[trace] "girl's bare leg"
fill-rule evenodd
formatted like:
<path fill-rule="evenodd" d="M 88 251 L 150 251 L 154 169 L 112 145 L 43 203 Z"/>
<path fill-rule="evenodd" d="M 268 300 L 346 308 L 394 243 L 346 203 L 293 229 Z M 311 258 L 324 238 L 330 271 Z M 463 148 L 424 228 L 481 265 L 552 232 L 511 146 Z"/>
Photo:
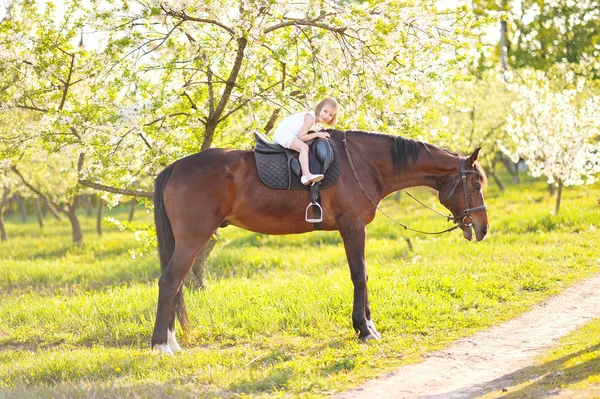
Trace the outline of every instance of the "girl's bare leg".
<path fill-rule="evenodd" d="M 310 176 L 311 174 L 309 167 L 309 162 L 308 153 L 309 149 L 308 145 L 299 139 L 295 137 L 290 145 L 290 149 L 294 150 L 299 152 L 299 161 L 301 165 L 302 171 L 303 176 Z"/>

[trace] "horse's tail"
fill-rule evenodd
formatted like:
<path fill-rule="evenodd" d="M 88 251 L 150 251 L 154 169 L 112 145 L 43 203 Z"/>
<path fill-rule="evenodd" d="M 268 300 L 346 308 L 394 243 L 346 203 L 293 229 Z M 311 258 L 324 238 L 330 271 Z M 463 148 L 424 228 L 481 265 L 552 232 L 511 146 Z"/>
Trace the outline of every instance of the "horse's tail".
<path fill-rule="evenodd" d="M 170 222 L 166 213 L 163 200 L 163 192 L 175 164 L 171 164 L 160 173 L 157 177 L 154 184 L 154 213 L 157 241 L 161 267 L 161 272 L 164 272 L 174 252 L 175 242 Z M 183 291 L 180 286 L 175 296 L 173 302 L 173 308 L 181 325 L 184 332 L 189 331 L 190 326 L 183 295 Z"/>

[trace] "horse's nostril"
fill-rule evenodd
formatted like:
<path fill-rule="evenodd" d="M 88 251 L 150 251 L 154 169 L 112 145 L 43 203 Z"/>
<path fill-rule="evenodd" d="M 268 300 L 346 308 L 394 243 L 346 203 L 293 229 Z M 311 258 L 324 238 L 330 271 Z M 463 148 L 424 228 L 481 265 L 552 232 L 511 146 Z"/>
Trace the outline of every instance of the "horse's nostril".
<path fill-rule="evenodd" d="M 485 226 L 483 229 L 483 235 L 486 235 L 488 231 L 488 226 Z"/>

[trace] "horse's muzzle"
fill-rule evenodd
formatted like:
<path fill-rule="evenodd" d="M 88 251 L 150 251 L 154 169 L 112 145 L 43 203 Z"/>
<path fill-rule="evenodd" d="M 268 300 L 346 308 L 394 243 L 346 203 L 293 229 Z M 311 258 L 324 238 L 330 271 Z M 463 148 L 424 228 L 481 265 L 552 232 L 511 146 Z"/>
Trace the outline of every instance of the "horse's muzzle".
<path fill-rule="evenodd" d="M 463 230 L 463 234 L 464 238 L 470 241 L 472 241 L 473 237 L 473 230 L 475 230 L 475 237 L 477 241 L 480 241 L 484 239 L 487 234 L 488 230 L 488 226 L 486 225 L 482 226 L 472 225 L 474 226 L 462 225 L 461 227 Z"/>

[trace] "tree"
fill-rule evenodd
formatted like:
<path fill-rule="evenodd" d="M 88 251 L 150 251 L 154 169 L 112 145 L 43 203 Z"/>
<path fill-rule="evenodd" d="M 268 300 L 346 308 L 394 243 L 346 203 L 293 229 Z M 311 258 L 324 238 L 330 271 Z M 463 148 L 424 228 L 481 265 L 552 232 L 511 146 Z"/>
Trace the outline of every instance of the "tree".
<path fill-rule="evenodd" d="M 491 11 L 501 11 L 507 15 L 507 19 L 502 28 L 505 35 L 508 52 L 508 63 L 515 69 L 526 67 L 544 70 L 550 70 L 554 64 L 564 62 L 577 64 L 588 63 L 594 68 L 593 73 L 595 78 L 600 77 L 600 71 L 595 61 L 600 54 L 600 8 L 596 1 L 582 1 L 560 0 L 551 1 L 537 0 L 510 1 L 506 0 L 499 1 L 493 0 L 475 0 L 474 5 L 475 12 L 480 15 L 486 15 Z"/>
<path fill-rule="evenodd" d="M 430 134 L 439 145 L 462 149 L 466 153 L 473 148 L 482 147 L 484 150 L 480 159 L 486 166 L 489 174 L 502 190 L 504 186 L 496 174 L 496 165 L 500 151 L 499 144 L 509 140 L 504 130 L 506 122 L 506 115 L 510 113 L 510 105 L 514 98 L 514 94 L 508 90 L 502 78 L 501 71 L 497 68 L 492 68 L 471 81 L 458 82 L 453 85 L 453 90 L 460 99 L 461 105 L 459 109 L 447 106 L 439 112 L 443 115 L 440 122 L 433 124 L 434 128 Z"/>
<path fill-rule="evenodd" d="M 73 244 L 78 245 L 83 244 L 83 235 L 80 223 L 76 213 L 82 201 L 82 190 L 74 191 L 77 184 L 76 166 L 61 154 L 50 154 L 37 151 L 33 147 L 29 153 L 23 155 L 19 163 L 11 164 L 11 170 L 25 187 L 30 191 L 31 195 L 45 200 L 47 204 L 66 216 L 71 224 Z"/>
<path fill-rule="evenodd" d="M 507 131 L 513 142 L 512 150 L 505 149 L 513 158 L 522 157 L 527 161 L 529 173 L 534 177 L 545 176 L 549 184 L 554 184 L 558 187 L 555 213 L 559 213 L 563 186 L 567 186 L 593 183 L 600 172 L 600 118 L 600 96 L 586 95 L 584 78 L 575 78 L 574 72 L 567 70 L 563 65 L 547 73 L 541 71 L 525 70 L 520 72 L 521 83 L 512 84 L 511 88 L 519 98 L 513 105 L 513 112 L 508 121 Z"/>
<path fill-rule="evenodd" d="M 467 8 L 439 11 L 432 0 L 421 2 L 382 1 L 364 4 L 315 1 L 299 4 L 258 1 L 189 1 L 166 3 L 154 0 L 131 5 L 125 1 L 86 4 L 69 0 L 60 18 L 50 2 L 43 6 L 28 2 L 0 26 L 0 67 L 8 72 L 1 77 L 0 110 L 27 110 L 37 116 L 18 130 L 24 141 L 38 141 L 49 151 L 67 152 L 77 158 L 78 183 L 112 193 L 104 198 L 115 203 L 124 195 L 148 197 L 155 173 L 174 160 L 209 147 L 217 141 L 247 146 L 252 130 L 274 120 L 279 109 L 288 112 L 312 106 L 324 95 L 335 96 L 343 106 L 343 126 L 416 135 L 421 128 L 420 121 L 428 110 L 423 104 L 431 97 L 442 103 L 448 101 L 447 81 L 461 78 L 458 70 L 473 58 L 471 49 L 487 20 L 475 20 Z"/>

